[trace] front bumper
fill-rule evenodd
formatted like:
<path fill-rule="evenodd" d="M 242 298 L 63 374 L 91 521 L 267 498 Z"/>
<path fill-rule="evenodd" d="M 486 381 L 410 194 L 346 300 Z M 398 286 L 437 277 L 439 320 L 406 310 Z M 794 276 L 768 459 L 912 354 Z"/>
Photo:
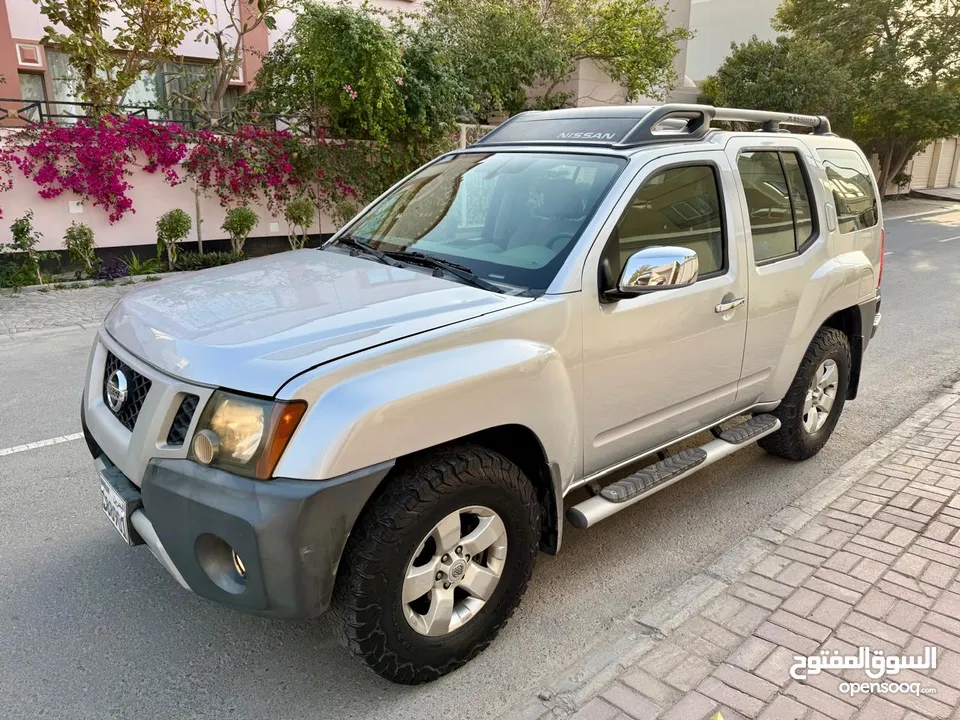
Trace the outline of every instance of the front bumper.
<path fill-rule="evenodd" d="M 241 611 L 275 618 L 302 619 L 318 616 L 329 607 L 340 558 L 350 532 L 364 505 L 393 464 L 385 463 L 326 481 L 275 479 L 264 483 L 182 459 L 154 459 L 148 465 L 139 491 L 141 506 L 130 515 L 134 530 L 179 584 L 208 599 Z M 103 454 L 96 459 L 98 469 L 107 468 L 115 477 L 118 471 Z M 241 576 L 234 568 L 231 549 L 241 557 L 246 572 Z M 124 490 L 137 492 L 132 483 Z"/>

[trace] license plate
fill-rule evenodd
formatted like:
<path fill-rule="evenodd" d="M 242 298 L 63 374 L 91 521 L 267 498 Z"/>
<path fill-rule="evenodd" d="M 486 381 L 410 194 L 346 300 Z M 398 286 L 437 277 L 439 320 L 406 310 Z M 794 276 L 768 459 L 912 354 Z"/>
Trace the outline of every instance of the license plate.
<path fill-rule="evenodd" d="M 100 479 L 100 487 L 102 498 L 102 508 L 104 513 L 128 545 L 132 544 L 130 534 L 130 520 L 128 514 L 128 504 L 105 478 L 101 474 Z"/>

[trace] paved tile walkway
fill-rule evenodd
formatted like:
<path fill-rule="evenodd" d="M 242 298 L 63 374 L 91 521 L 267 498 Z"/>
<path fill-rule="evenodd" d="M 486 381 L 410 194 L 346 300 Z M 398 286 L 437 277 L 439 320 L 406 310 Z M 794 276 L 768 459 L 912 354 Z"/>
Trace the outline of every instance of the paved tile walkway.
<path fill-rule="evenodd" d="M 920 198 L 912 197 L 885 201 L 883 207 L 883 214 L 885 221 L 925 213 L 931 213 L 943 210 L 955 210 L 960 209 L 960 198 L 932 197 L 926 198 Z"/>
<path fill-rule="evenodd" d="M 47 292 L 30 291 L 13 294 L 0 294 L 0 335 L 14 335 L 18 333 L 53 328 L 65 328 L 81 326 L 97 326 L 116 300 L 135 286 L 118 284 L 110 287 L 98 286 L 79 289 L 51 290 Z"/>
<path fill-rule="evenodd" d="M 776 530 L 767 529 L 751 540 L 769 543 L 773 550 L 752 558 L 740 575 L 694 612 L 675 622 L 642 615 L 634 619 L 645 632 L 646 652 L 619 667 L 613 678 L 579 709 L 557 697 L 542 718 L 569 717 L 574 720 L 704 720 L 720 712 L 723 719 L 796 720 L 917 720 L 921 718 L 960 718 L 960 438 L 960 383 L 919 427 L 903 430 L 869 468 L 818 513 L 796 512 Z M 888 655 L 922 655 L 926 646 L 938 648 L 936 669 L 902 669 L 898 674 L 871 680 L 862 669 L 830 669 L 795 680 L 790 673 L 796 655 L 817 656 L 822 652 L 854 657 L 862 646 Z M 851 684 L 895 683 L 907 692 L 883 692 L 876 686 L 852 693 Z M 722 563 L 711 574 L 723 580 Z"/>

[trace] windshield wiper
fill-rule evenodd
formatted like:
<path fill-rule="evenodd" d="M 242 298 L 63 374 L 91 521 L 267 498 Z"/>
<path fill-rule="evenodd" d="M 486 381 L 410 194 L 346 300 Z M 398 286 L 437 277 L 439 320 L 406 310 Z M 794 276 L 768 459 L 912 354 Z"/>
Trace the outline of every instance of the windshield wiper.
<path fill-rule="evenodd" d="M 506 291 L 495 284 L 477 276 L 470 268 L 451 261 L 444 260 L 416 251 L 388 251 L 383 254 L 389 257 L 404 260 L 414 264 L 418 264 L 446 272 L 473 286 L 493 292 L 502 294 Z"/>
<path fill-rule="evenodd" d="M 357 253 L 365 253 L 375 258 L 379 261 L 393 267 L 402 267 L 402 264 L 390 259 L 387 254 L 365 244 L 351 237 L 336 238 L 333 242 L 344 246 L 350 248 Z"/>

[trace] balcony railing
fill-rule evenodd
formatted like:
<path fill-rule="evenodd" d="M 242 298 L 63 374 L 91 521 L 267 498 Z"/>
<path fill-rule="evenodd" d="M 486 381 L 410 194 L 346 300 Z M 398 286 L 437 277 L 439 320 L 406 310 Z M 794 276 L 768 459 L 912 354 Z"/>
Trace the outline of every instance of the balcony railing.
<path fill-rule="evenodd" d="M 209 129 L 228 133 L 242 125 L 249 125 L 289 130 L 297 134 L 314 136 L 318 129 L 323 136 L 324 127 L 316 127 L 310 118 L 304 117 L 269 115 L 237 109 L 201 112 L 194 109 L 182 107 L 163 107 L 155 105 L 119 105 L 110 108 L 106 114 L 143 117 L 159 123 L 176 123 L 190 129 Z M 75 101 L 28 100 L 20 98 L 0 98 L 0 127 L 13 127 L 36 126 L 47 124 L 68 125 L 94 117 L 97 106 L 91 103 Z"/>

